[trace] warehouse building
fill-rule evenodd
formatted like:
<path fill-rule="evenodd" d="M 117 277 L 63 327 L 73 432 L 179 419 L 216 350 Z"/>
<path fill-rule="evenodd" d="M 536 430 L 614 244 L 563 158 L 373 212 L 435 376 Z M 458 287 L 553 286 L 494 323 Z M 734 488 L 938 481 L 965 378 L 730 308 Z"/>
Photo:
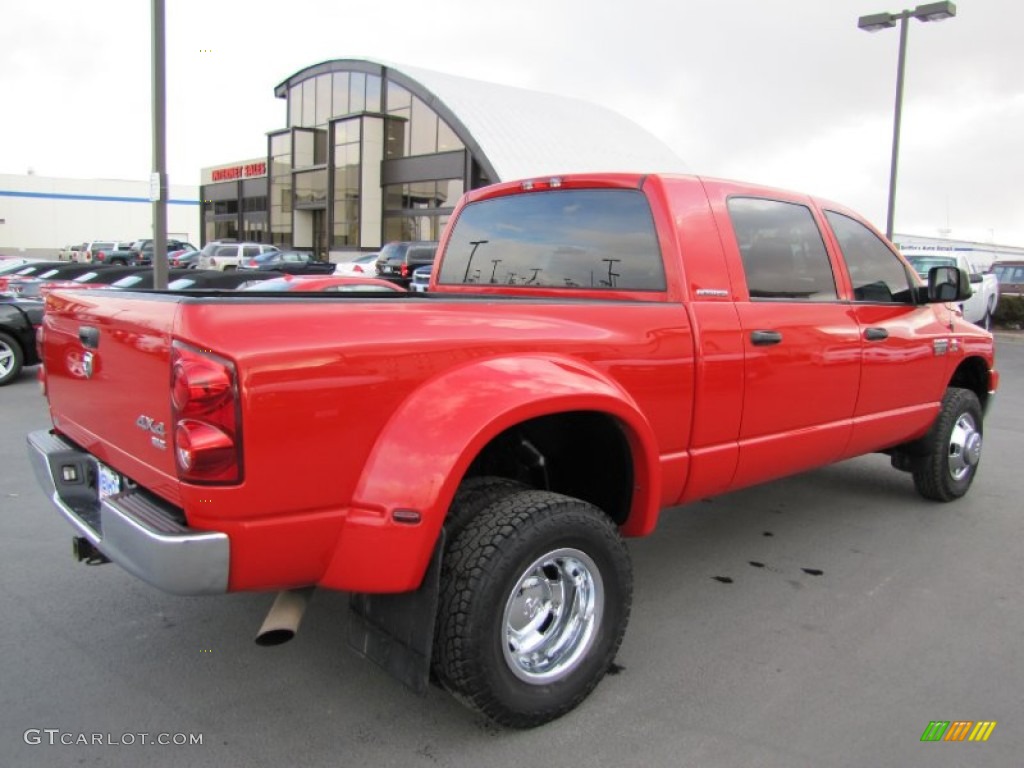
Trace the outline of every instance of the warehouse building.
<path fill-rule="evenodd" d="M 54 257 L 62 247 L 90 240 L 126 241 L 152 236 L 152 207 L 149 182 L 139 180 L 76 179 L 30 175 L 0 174 L 0 255 L 47 258 Z M 193 185 L 170 185 L 167 210 L 168 232 L 170 237 L 196 243 L 200 234 L 200 207 L 197 187 Z"/>

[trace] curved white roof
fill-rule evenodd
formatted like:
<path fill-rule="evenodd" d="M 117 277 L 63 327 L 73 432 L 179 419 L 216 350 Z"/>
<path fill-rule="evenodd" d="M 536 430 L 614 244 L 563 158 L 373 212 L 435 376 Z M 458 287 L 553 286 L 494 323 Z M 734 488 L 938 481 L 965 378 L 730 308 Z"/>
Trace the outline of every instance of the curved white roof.
<path fill-rule="evenodd" d="M 619 113 L 586 101 L 460 77 L 412 67 L 393 65 L 392 69 L 409 77 L 431 92 L 460 120 L 476 141 L 502 181 L 535 176 L 580 172 L 684 172 L 688 170 L 682 160 L 657 137 Z"/>
<path fill-rule="evenodd" d="M 322 72 L 350 69 L 365 71 L 383 69 L 443 115 L 485 166 L 489 165 L 499 181 L 580 172 L 687 173 L 685 163 L 660 139 L 619 113 L 590 102 L 377 60 L 363 59 L 337 59 L 312 66 L 298 72 L 277 87 L 276 95 L 284 97 L 289 86 Z"/>

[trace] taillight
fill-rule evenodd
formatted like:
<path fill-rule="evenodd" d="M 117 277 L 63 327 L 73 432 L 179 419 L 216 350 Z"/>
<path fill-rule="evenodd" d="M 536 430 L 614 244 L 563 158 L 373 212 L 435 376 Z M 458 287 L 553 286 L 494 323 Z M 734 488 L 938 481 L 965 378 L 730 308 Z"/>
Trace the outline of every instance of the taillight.
<path fill-rule="evenodd" d="M 171 384 L 172 418 L 176 462 L 179 478 L 186 481 L 205 484 L 221 484 L 236 483 L 242 481 L 242 456 L 241 423 L 236 370 L 234 364 L 222 357 L 196 349 L 176 340 L 171 350 Z"/>
<path fill-rule="evenodd" d="M 352 272 L 364 273 L 362 272 L 364 271 L 360 265 L 354 265 Z"/>
<path fill-rule="evenodd" d="M 407 264 L 402 264 L 401 266 L 400 273 L 401 277 L 405 278 L 409 276 L 409 268 Z"/>
<path fill-rule="evenodd" d="M 101 262 L 105 260 L 105 254 L 103 251 L 99 251 L 95 256 L 95 260 L 97 261 L 101 261 Z"/>
<path fill-rule="evenodd" d="M 44 352 L 44 348 L 45 326 L 41 324 L 35 327 L 35 334 L 37 354 L 39 360 L 43 362 L 37 369 L 37 380 L 40 386 L 41 392 L 45 398 L 47 395 L 47 382 L 45 369 Z"/>

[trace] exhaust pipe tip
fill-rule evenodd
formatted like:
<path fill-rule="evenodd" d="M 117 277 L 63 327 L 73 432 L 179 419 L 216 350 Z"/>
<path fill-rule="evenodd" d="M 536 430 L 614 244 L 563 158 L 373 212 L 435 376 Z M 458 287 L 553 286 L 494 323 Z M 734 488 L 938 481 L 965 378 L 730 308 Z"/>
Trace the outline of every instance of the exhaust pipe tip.
<path fill-rule="evenodd" d="M 306 587 L 297 589 L 285 590 L 278 593 L 255 639 L 257 645 L 265 647 L 280 645 L 291 640 L 296 634 L 314 587 Z"/>
<path fill-rule="evenodd" d="M 267 630 L 261 629 L 255 639 L 255 643 L 262 647 L 270 647 L 283 644 L 294 638 L 296 631 L 288 628 L 280 628 Z"/>

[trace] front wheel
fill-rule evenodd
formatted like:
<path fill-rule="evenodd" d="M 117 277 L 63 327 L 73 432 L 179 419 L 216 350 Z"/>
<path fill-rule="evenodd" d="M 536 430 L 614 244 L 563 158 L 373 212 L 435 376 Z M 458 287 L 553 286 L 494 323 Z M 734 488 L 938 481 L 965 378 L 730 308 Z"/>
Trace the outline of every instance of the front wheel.
<path fill-rule="evenodd" d="M 544 491 L 521 491 L 510 494 L 480 513 L 450 544 L 443 563 L 434 663 L 436 677 L 458 698 L 500 724 L 521 728 L 538 726 L 570 712 L 595 688 L 611 665 L 628 623 L 632 594 L 632 575 L 629 554 L 614 524 L 602 511 L 583 501 Z"/>
<path fill-rule="evenodd" d="M 982 412 L 978 398 L 973 391 L 959 388 L 949 388 L 944 396 L 941 408 L 935 422 L 924 439 L 927 454 L 915 462 L 913 476 L 916 489 L 925 498 L 938 501 L 948 502 L 959 498 L 966 494 L 976 474 L 981 457 L 983 429 Z"/>
<path fill-rule="evenodd" d="M 0 333 L 0 387 L 10 383 L 19 375 L 23 365 L 23 353 L 21 347 L 12 337 L 4 333 Z"/>

